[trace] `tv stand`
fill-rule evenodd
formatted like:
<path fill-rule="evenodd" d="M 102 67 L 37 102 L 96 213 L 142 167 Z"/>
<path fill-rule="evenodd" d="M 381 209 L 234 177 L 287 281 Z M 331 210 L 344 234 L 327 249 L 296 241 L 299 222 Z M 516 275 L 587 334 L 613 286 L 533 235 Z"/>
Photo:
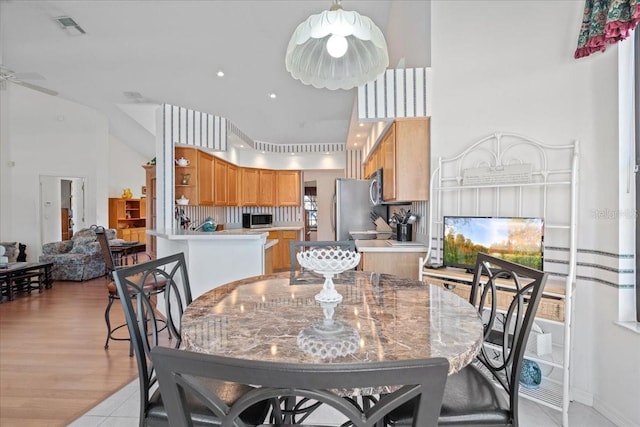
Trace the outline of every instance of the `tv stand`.
<path fill-rule="evenodd" d="M 550 274 L 536 316 L 536 324 L 540 323 L 543 327 L 531 332 L 531 337 L 539 336 L 539 343 L 546 343 L 550 337 L 553 345 L 537 347 L 553 349 L 543 356 L 528 351 L 525 357 L 539 363 L 543 371 L 543 379 L 539 389 L 534 392 L 521 386 L 521 396 L 562 412 L 562 424 L 567 427 L 570 390 L 570 371 L 572 339 L 572 305 L 576 279 L 577 237 L 577 205 L 576 201 L 579 145 L 577 141 L 563 145 L 549 145 L 521 135 L 510 133 L 495 133 L 480 139 L 453 157 L 438 158 L 430 182 L 428 241 L 428 252 L 419 265 L 420 278 L 430 283 L 442 285 L 469 301 L 473 272 L 453 268 L 429 269 L 427 264 L 443 264 L 444 216 L 539 217 L 544 219 L 544 270 Z M 501 305 L 501 295 L 510 296 L 508 286 L 498 290 L 497 301 Z"/>

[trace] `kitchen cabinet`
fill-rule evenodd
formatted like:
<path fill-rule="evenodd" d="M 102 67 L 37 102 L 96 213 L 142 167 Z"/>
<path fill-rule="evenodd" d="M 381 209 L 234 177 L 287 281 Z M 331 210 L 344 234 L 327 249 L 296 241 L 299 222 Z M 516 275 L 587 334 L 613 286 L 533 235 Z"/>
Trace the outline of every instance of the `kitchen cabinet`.
<path fill-rule="evenodd" d="M 396 137 L 395 128 L 393 125 L 386 134 L 381 143 L 379 154 L 382 160 L 381 164 L 383 172 L 383 200 L 396 200 Z"/>
<path fill-rule="evenodd" d="M 117 238 L 129 241 L 135 241 L 146 242 L 146 199 L 133 199 L 109 198 L 109 228 L 116 229 L 117 234 Z"/>
<path fill-rule="evenodd" d="M 367 180 L 376 169 L 383 168 L 383 200 L 387 202 L 398 202 L 427 201 L 429 197 L 430 161 L 430 137 L 429 118 L 402 118 L 394 121 L 380 138 L 378 144 L 368 157 L 364 164 L 364 173 Z"/>
<path fill-rule="evenodd" d="M 301 175 L 300 171 L 282 170 L 278 170 L 276 173 L 277 187 L 277 206 L 301 206 Z"/>
<path fill-rule="evenodd" d="M 198 204 L 202 206 L 214 206 L 214 156 L 204 151 L 197 150 L 197 156 L 198 160 L 197 167 Z"/>
<path fill-rule="evenodd" d="M 239 206 L 239 168 L 235 165 L 228 163 L 227 166 L 227 202 L 228 206 Z"/>
<path fill-rule="evenodd" d="M 174 192 L 175 198 L 184 198 L 189 199 L 189 205 L 199 205 L 199 199 L 198 184 L 199 180 L 197 167 L 199 158 L 198 154 L 199 150 L 189 147 L 174 147 L 174 153 L 175 159 L 185 158 L 189 163 L 187 166 L 174 165 Z"/>
<path fill-rule="evenodd" d="M 273 170 L 259 169 L 259 195 L 258 206 L 275 206 L 276 202 L 276 172 Z"/>
<path fill-rule="evenodd" d="M 406 118 L 404 119 L 397 119 L 389 129 L 387 135 L 394 133 L 395 138 L 389 138 L 388 143 L 389 151 L 394 153 L 388 157 L 390 164 L 383 167 L 388 169 L 388 174 L 383 171 L 383 189 L 386 195 L 387 179 L 390 179 L 393 184 L 389 191 L 394 197 L 386 198 L 383 194 L 384 201 L 425 201 L 429 200 L 430 158 L 430 137 L 429 118 Z"/>
<path fill-rule="evenodd" d="M 213 162 L 214 176 L 214 206 L 228 206 L 228 187 L 227 183 L 228 179 L 228 163 L 220 159 L 215 158 Z"/>
<path fill-rule="evenodd" d="M 147 230 L 155 230 L 157 227 L 157 205 L 156 201 L 157 195 L 157 190 L 156 165 L 144 165 L 146 177 L 146 225 Z M 146 251 L 152 259 L 156 259 L 157 255 L 157 238 L 145 232 L 146 236 Z"/>
<path fill-rule="evenodd" d="M 252 168 L 241 168 L 240 170 L 241 180 L 241 206 L 258 206 L 259 196 L 259 170 Z"/>
<path fill-rule="evenodd" d="M 278 243 L 273 248 L 273 271 L 284 270 L 288 270 L 291 268 L 290 255 L 290 242 L 300 240 L 300 230 L 277 230 L 275 231 L 270 231 L 269 234 L 268 239 L 277 239 Z"/>

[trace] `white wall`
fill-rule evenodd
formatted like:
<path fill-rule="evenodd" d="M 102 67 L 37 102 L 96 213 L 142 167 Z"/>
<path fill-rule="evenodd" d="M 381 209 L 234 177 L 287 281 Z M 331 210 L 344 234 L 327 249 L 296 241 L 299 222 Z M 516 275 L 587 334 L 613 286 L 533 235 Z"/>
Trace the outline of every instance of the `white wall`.
<path fill-rule="evenodd" d="M 42 242 L 40 237 L 39 228 L 42 213 L 39 204 L 39 175 L 86 178 L 86 212 L 87 224 L 108 222 L 107 201 L 108 151 L 108 123 L 106 117 L 87 107 L 9 83 L 1 94 L 2 110 L 0 114 L 2 144 L 1 148 L 2 160 L 0 164 L 0 192 L 3 201 L 0 207 L 0 241 L 19 241 L 27 244 L 28 261 L 36 260 L 41 251 Z"/>
<path fill-rule="evenodd" d="M 333 197 L 335 193 L 335 180 L 338 178 L 344 178 L 344 170 L 305 170 L 303 173 L 303 181 L 315 181 L 316 185 L 318 208 L 318 223 L 316 239 L 320 241 L 335 240 L 335 232 L 332 227 L 331 220 L 333 213 Z"/>
<path fill-rule="evenodd" d="M 134 198 L 140 198 L 141 194 L 141 187 L 145 185 L 146 181 L 145 171 L 143 167 L 150 159 L 146 158 L 132 149 L 114 136 L 109 136 L 109 180 L 108 197 L 121 197 L 124 188 L 131 188 Z"/>
<path fill-rule="evenodd" d="M 579 261 L 589 255 L 597 264 L 606 265 L 609 258 L 592 251 L 603 251 L 616 255 L 620 253 L 618 238 L 619 221 L 613 218 L 601 219 L 592 213 L 597 209 L 618 209 L 618 180 L 617 47 L 610 47 L 605 53 L 578 60 L 573 58 L 584 5 L 582 1 L 522 1 L 432 1 L 431 63 L 433 70 L 433 116 L 431 122 L 432 168 L 438 156 L 453 156 L 479 138 L 497 131 L 517 132 L 550 144 L 565 144 L 577 138 L 581 144 L 578 207 L 578 237 Z M 616 319 L 617 291 L 593 279 L 607 273 L 602 269 L 588 269 L 589 280 L 578 278 L 575 297 L 573 387 L 574 396 L 588 403 L 593 398 L 594 407 L 621 425 L 640 425 L 638 350 L 640 336 L 613 324 Z"/>

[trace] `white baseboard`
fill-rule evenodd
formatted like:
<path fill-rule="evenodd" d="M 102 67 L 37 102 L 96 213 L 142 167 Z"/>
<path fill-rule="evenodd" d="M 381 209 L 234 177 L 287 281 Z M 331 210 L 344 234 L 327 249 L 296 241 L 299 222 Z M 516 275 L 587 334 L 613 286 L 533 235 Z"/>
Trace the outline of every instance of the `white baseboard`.
<path fill-rule="evenodd" d="M 598 399 L 595 399 L 593 406 L 593 409 L 600 413 L 612 422 L 617 426 L 622 427 L 640 427 L 640 421 L 634 423 L 633 420 L 628 419 L 617 410 L 611 407 Z"/>

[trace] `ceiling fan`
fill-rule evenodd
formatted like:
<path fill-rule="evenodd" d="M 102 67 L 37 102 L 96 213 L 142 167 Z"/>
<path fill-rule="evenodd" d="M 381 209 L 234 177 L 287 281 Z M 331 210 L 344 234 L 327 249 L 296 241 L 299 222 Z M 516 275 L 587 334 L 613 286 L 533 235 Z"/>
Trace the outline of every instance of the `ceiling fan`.
<path fill-rule="evenodd" d="M 53 96 L 57 96 L 58 92 L 24 81 L 24 79 L 30 77 L 25 77 L 21 78 L 14 72 L 10 69 L 0 65 L 0 85 L 7 81 L 10 82 Z M 36 73 L 25 73 L 25 75 L 33 75 L 35 79 L 43 79 L 45 78 Z"/>

